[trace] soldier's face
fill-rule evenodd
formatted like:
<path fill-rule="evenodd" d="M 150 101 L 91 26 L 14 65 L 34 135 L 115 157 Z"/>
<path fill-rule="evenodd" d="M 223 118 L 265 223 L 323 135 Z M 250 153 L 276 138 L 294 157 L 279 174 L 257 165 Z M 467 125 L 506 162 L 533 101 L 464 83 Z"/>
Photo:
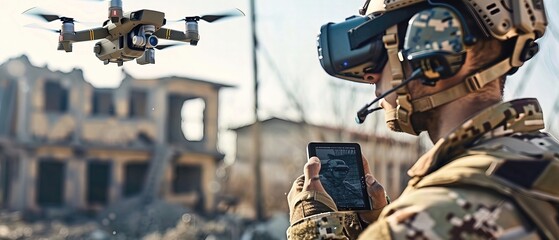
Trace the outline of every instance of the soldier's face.
<path fill-rule="evenodd" d="M 365 80 L 375 85 L 375 94 L 377 97 L 389 90 L 393 88 L 391 83 L 392 79 L 392 75 L 389 62 L 387 62 L 383 69 L 382 73 L 372 74 L 366 74 L 364 77 Z M 391 93 L 384 98 L 379 102 L 379 106 L 386 111 L 394 110 L 397 106 L 396 99 L 397 96 L 396 93 Z M 395 124 L 387 122 L 387 127 L 393 131 L 399 131 L 398 127 Z"/>
<path fill-rule="evenodd" d="M 349 171 L 349 168 L 346 166 L 337 166 L 332 168 L 332 173 L 335 179 L 340 180 L 346 179 L 345 178 Z"/>

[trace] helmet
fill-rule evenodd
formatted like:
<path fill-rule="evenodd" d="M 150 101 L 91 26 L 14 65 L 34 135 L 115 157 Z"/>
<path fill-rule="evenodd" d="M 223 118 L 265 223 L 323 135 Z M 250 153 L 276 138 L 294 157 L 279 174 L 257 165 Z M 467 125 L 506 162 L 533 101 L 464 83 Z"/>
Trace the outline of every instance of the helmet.
<path fill-rule="evenodd" d="M 483 30 L 488 32 L 493 37 L 502 40 L 509 39 L 521 35 L 535 33 L 537 38 L 541 37 L 545 31 L 547 23 L 544 7 L 543 0 L 510 0 L 506 1 L 486 0 L 439 1 L 419 0 L 384 0 L 384 4 L 377 0 L 374 4 L 367 3 L 371 0 L 367 0 L 363 11 L 365 15 L 372 14 L 376 15 L 426 2 L 434 6 L 441 4 L 449 4 L 447 5 L 461 4 L 466 5 L 468 13 L 473 16 L 478 24 L 483 25 Z"/>
<path fill-rule="evenodd" d="M 346 161 L 344 161 L 340 159 L 332 159 L 328 161 L 328 166 L 330 171 L 338 171 L 345 172 L 349 171 L 349 168 L 345 162 Z"/>
<path fill-rule="evenodd" d="M 354 63 L 358 59 L 351 58 L 351 53 L 358 53 L 362 47 L 371 48 L 374 44 L 368 42 L 380 41 L 378 35 L 382 35 L 383 51 L 387 57 L 368 58 L 374 60 L 387 58 L 390 63 L 393 80 L 392 84 L 395 88 L 398 104 L 395 110 L 386 112 L 387 123 L 396 125 L 395 129 L 415 135 L 419 134 L 412 124 L 411 118 L 414 113 L 427 111 L 457 99 L 469 93 L 476 91 L 492 81 L 513 72 L 538 52 L 538 46 L 535 40 L 543 36 L 547 23 L 543 0 L 463 0 L 459 1 L 439 0 L 395 0 L 373 1 L 367 0 L 361 12 L 366 20 L 348 30 L 347 38 L 351 49 L 345 51 L 343 46 L 333 46 L 319 45 L 321 62 L 326 71 L 329 65 L 324 63 L 328 60 L 336 61 L 336 55 L 347 57 L 342 61 L 351 63 L 353 76 L 331 67 L 327 72 L 335 76 L 354 81 L 356 77 L 366 74 L 368 69 L 354 69 L 364 64 Z M 417 78 L 427 85 L 434 85 L 438 81 L 452 76 L 458 72 L 465 61 L 466 50 L 480 39 L 495 39 L 503 43 L 504 51 L 498 58 L 470 75 L 461 83 L 443 91 L 417 99 L 412 99 L 404 83 Z M 403 62 L 408 62 L 414 74 L 407 79 L 403 69 Z M 392 15 L 390 19 L 400 18 L 391 22 L 382 16 Z M 318 41 L 325 43 L 321 39 L 322 31 Z M 336 26 L 329 26 L 332 30 Z M 364 37 L 368 34 L 373 36 Z"/>
<path fill-rule="evenodd" d="M 325 169 L 324 169 L 327 176 L 336 180 L 343 181 L 345 177 L 348 173 L 349 172 L 349 168 L 345 162 L 344 160 L 338 159 L 331 159 L 326 162 L 326 164 Z"/>

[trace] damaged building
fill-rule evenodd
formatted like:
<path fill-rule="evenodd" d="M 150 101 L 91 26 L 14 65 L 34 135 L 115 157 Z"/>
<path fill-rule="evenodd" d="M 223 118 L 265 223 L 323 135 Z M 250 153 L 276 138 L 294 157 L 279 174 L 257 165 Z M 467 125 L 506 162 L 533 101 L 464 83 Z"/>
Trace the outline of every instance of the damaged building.
<path fill-rule="evenodd" d="M 84 211 L 97 211 L 114 202 L 140 194 L 162 198 L 168 201 L 202 211 L 211 211 L 215 203 L 215 193 L 211 190 L 214 185 L 217 165 L 225 156 L 217 150 L 219 89 L 232 86 L 188 78 L 172 77 L 139 80 L 126 75 L 118 88 L 110 89 L 96 88 L 84 80 L 82 70 L 75 69 L 67 73 L 58 71 L 54 72 L 45 67 L 34 67 L 25 56 L 9 60 L 0 66 L 0 206 L 5 209 L 38 212 L 65 209 Z"/>

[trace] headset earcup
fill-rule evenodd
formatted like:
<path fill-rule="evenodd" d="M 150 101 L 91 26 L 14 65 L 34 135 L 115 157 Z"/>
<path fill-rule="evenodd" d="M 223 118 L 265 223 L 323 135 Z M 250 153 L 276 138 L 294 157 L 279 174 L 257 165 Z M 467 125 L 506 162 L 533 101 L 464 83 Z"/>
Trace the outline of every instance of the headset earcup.
<path fill-rule="evenodd" d="M 466 51 L 465 40 L 469 43 L 475 42 L 475 38 L 464 28 L 463 17 L 453 9 L 446 7 L 435 7 L 419 12 L 410 19 L 404 42 L 404 47 L 402 52 L 406 60 L 410 62 L 412 66 L 412 72 L 420 68 L 423 72 L 423 83 L 427 85 L 433 85 L 440 79 L 448 78 L 457 73 L 464 63 Z"/>

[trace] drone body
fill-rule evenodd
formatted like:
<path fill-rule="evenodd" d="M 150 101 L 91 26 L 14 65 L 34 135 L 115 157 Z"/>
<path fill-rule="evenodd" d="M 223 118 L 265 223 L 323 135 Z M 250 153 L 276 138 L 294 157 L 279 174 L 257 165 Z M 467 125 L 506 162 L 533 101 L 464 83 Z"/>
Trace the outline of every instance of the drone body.
<path fill-rule="evenodd" d="M 101 27 L 78 31 L 74 31 L 74 18 L 62 17 L 55 15 L 36 13 L 30 13 L 39 16 L 49 22 L 56 20 L 61 20 L 62 25 L 60 30 L 52 30 L 59 33 L 59 41 L 58 50 L 63 50 L 67 52 L 72 52 L 72 44 L 76 42 L 99 40 L 94 46 L 93 51 L 95 54 L 104 64 L 115 63 L 119 66 L 122 66 L 124 62 L 135 59 L 138 64 L 155 64 L 155 49 L 163 49 L 178 44 L 164 45 L 159 44 L 159 39 L 164 39 L 189 43 L 194 46 L 198 43 L 200 37 L 198 30 L 198 22 L 200 19 L 210 22 L 218 20 L 225 17 L 244 15 L 240 10 L 220 15 L 211 15 L 186 17 L 180 21 L 185 21 L 185 32 L 162 27 L 166 24 L 165 13 L 146 9 L 131 12 L 123 13 L 121 0 L 111 0 L 109 8 L 109 17 Z"/>

